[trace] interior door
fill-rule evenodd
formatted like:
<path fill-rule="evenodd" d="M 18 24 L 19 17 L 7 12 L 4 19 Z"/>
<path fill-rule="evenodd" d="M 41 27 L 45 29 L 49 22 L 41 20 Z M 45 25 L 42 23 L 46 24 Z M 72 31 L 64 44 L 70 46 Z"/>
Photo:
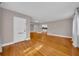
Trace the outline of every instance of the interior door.
<path fill-rule="evenodd" d="M 26 19 L 18 17 L 14 17 L 14 27 L 13 25 L 14 29 L 14 42 L 21 41 L 26 39 Z"/>

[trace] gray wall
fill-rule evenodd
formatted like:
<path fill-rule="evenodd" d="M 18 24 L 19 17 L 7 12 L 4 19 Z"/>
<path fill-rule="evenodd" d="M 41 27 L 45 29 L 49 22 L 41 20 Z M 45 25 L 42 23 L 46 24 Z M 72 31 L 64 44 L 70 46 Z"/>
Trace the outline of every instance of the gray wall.
<path fill-rule="evenodd" d="M 2 9 L 0 7 L 0 45 L 2 42 Z"/>
<path fill-rule="evenodd" d="M 30 28 L 30 23 L 31 17 L 20 13 L 15 12 L 2 8 L 1 8 L 3 12 L 2 15 L 2 28 L 3 32 L 2 30 L 3 41 L 4 43 L 13 42 L 13 18 L 14 16 L 21 17 L 27 19 L 27 23 L 26 21 L 27 25 L 26 23 L 27 28 L 26 26 L 27 36 L 29 36 Z"/>
<path fill-rule="evenodd" d="M 40 26 L 38 30 L 41 31 L 43 31 L 41 29 L 41 25 L 43 24 L 47 24 L 48 26 L 48 33 L 53 34 L 61 35 L 66 36 L 70 36 L 71 38 L 72 34 L 72 24 L 73 18 L 71 17 L 69 18 L 57 21 L 45 22 L 47 23 L 41 23 Z"/>
<path fill-rule="evenodd" d="M 39 28 L 40 24 L 38 23 L 33 23 L 35 22 L 31 23 L 30 28 L 31 28 L 30 31 L 33 32 L 39 32 L 41 30 Z"/>

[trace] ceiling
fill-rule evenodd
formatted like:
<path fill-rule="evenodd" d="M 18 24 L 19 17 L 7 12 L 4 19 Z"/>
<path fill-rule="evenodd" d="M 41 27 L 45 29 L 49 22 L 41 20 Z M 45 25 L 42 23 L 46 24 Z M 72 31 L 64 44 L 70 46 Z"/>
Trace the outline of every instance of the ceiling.
<path fill-rule="evenodd" d="M 3 2 L 2 5 L 2 7 L 8 9 L 22 13 L 26 15 L 28 15 L 32 17 L 34 22 L 44 22 L 51 21 L 55 21 L 67 18 L 72 16 L 74 12 L 75 8 L 79 7 L 79 2 Z"/>

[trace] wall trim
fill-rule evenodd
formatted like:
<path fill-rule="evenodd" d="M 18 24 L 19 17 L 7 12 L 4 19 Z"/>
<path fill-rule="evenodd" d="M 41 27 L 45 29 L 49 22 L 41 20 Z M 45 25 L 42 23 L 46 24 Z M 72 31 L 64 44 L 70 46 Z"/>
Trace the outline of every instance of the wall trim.
<path fill-rule="evenodd" d="M 0 40 L 0 54 L 2 51 L 2 42 Z"/>
<path fill-rule="evenodd" d="M 73 37 L 62 35 L 55 34 L 47 33 L 49 35 L 61 37 L 67 38 L 71 38 Z"/>
<path fill-rule="evenodd" d="M 61 35 L 57 34 L 47 33 L 48 35 L 55 36 L 66 38 L 73 38 L 70 36 Z M 35 32 L 38 33 L 43 33 L 41 32 Z M 34 32 L 33 30 L 32 32 Z"/>
<path fill-rule="evenodd" d="M 2 47 L 0 47 L 0 54 L 2 51 Z"/>
<path fill-rule="evenodd" d="M 7 46 L 13 44 L 26 40 L 30 40 L 30 37 L 27 38 L 23 40 L 12 42 L 6 43 L 2 45 L 2 47 Z"/>
<path fill-rule="evenodd" d="M 79 47 L 74 43 L 71 44 L 76 48 Z"/>

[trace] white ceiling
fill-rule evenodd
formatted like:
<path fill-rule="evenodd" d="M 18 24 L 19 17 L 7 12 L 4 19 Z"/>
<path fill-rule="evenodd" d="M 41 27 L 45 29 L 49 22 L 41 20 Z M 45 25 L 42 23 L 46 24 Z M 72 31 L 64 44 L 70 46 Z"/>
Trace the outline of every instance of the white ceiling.
<path fill-rule="evenodd" d="M 32 19 L 36 22 L 41 22 L 54 21 L 64 19 L 69 17 L 73 15 L 75 8 L 79 7 L 79 2 L 3 2 L 2 5 L 2 7 L 15 11 L 28 15 L 34 18 Z"/>

